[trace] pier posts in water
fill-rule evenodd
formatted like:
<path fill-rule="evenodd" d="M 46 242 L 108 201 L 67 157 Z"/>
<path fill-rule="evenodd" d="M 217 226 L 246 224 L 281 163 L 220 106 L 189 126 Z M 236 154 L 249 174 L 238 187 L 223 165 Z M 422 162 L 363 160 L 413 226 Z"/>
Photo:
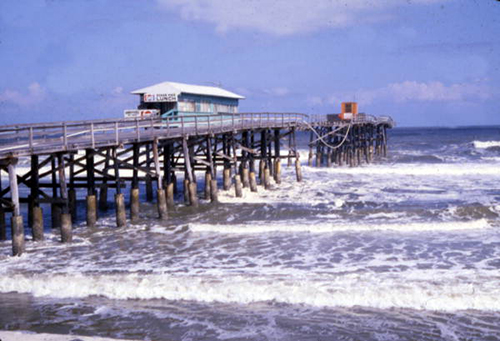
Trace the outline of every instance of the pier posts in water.
<path fill-rule="evenodd" d="M 191 166 L 191 156 L 189 151 L 187 137 L 184 137 L 182 141 L 182 145 L 184 157 L 185 168 L 185 172 L 187 176 L 187 179 L 185 179 L 185 185 L 184 190 L 186 191 L 189 205 L 194 207 L 198 207 L 197 189 L 197 185 L 194 179 L 193 170 Z"/>
<path fill-rule="evenodd" d="M 105 212 L 108 208 L 108 189 L 107 180 L 109 164 L 110 154 L 110 150 L 109 148 L 106 152 L 106 156 L 104 165 L 103 172 L 102 184 L 100 185 L 99 198 L 99 209 Z"/>
<path fill-rule="evenodd" d="M 43 241 L 44 239 L 44 228 L 43 215 L 43 211 L 41 207 L 40 206 L 37 206 L 33 207 L 33 216 L 32 233 L 33 241 Z"/>
<path fill-rule="evenodd" d="M 269 189 L 271 188 L 270 175 L 270 170 L 267 166 L 264 170 L 264 187 L 265 189 Z"/>
<path fill-rule="evenodd" d="M 210 170 L 207 170 L 205 173 L 204 193 L 204 199 L 206 200 L 210 200 L 211 195 L 211 191 L 210 186 L 211 188 L 211 182 L 212 178 Z"/>
<path fill-rule="evenodd" d="M 164 167 L 164 171 L 165 185 L 164 187 L 166 199 L 167 209 L 171 210 L 175 209 L 174 200 L 175 181 L 175 176 L 172 170 L 172 166 L 174 154 L 173 147 L 173 143 L 167 141 L 167 142 L 164 146 L 163 150 L 163 154 L 164 160 L 163 159 Z"/>
<path fill-rule="evenodd" d="M 67 213 L 63 213 L 61 216 L 61 242 L 66 243 L 71 243 L 73 238 L 72 231 L 72 225 L 71 214 Z"/>
<path fill-rule="evenodd" d="M 30 225 L 32 229 L 32 233 L 33 241 L 44 241 L 44 233 L 43 214 L 42 209 L 39 204 L 39 163 L 39 159 L 38 155 L 31 155 L 31 165 L 30 198 L 29 209 L 31 214 L 30 217 Z"/>
<path fill-rule="evenodd" d="M 17 159 L 11 159 L 7 167 L 8 168 L 10 189 L 11 195 L 12 205 L 13 211 L 11 220 L 12 236 L 12 246 L 13 256 L 19 256 L 23 254 L 25 250 L 25 242 L 24 229 L 23 218 L 20 212 L 20 205 L 19 194 L 16 170 Z"/>
<path fill-rule="evenodd" d="M 93 150 L 87 148 L 86 153 L 86 166 L 87 182 L 86 213 L 86 222 L 87 226 L 92 228 L 96 226 L 97 218 L 97 206 L 95 190 L 94 167 L 94 159 Z"/>
<path fill-rule="evenodd" d="M 96 201 L 96 196 L 94 195 L 87 195 L 86 198 L 86 205 L 87 209 L 86 214 L 86 221 L 87 227 L 91 227 L 92 228 L 96 226 L 97 218 L 97 211 L 96 206 L 97 208 Z"/>
<path fill-rule="evenodd" d="M 346 164 L 352 167 L 358 166 L 364 163 L 372 163 L 374 156 L 383 157 L 387 157 L 387 136 L 386 131 L 389 126 L 382 124 L 376 125 L 369 123 L 350 125 L 343 123 L 339 123 L 339 127 L 316 127 L 315 132 L 319 135 L 313 140 L 312 131 L 309 144 L 309 158 L 308 163 L 312 166 L 313 151 L 313 147 L 316 151 L 316 166 L 321 166 L 325 164 L 325 156 L 326 158 L 326 166 L 330 167 L 334 165 L 341 166 Z"/>
<path fill-rule="evenodd" d="M 132 148 L 133 156 L 133 162 L 132 183 L 130 193 L 130 219 L 131 223 L 135 223 L 139 220 L 140 206 L 140 198 L 139 183 L 138 172 L 140 152 L 140 145 L 137 143 L 135 143 Z"/>
<path fill-rule="evenodd" d="M 237 197 L 241 197 L 243 196 L 242 187 L 242 183 L 241 178 L 239 174 L 237 174 L 234 176 L 235 184 L 235 196 Z"/>
<path fill-rule="evenodd" d="M 160 166 L 158 147 L 158 140 L 156 137 L 153 142 L 153 159 L 155 167 L 157 179 L 157 200 L 158 212 L 159 218 L 163 220 L 167 220 L 168 218 L 166 194 L 163 188 L 163 179 Z"/>
<path fill-rule="evenodd" d="M 112 149 L 113 159 L 115 180 L 116 188 L 115 201 L 116 219 L 116 223 L 117 227 L 122 227 L 126 225 L 126 212 L 124 196 L 121 190 L 120 167 L 117 150 L 116 146 Z"/>
<path fill-rule="evenodd" d="M 207 199 L 207 193 L 205 193 L 205 197 L 207 200 L 210 199 L 211 202 L 218 202 L 218 187 L 216 176 L 216 169 L 213 151 L 211 136 L 208 136 L 206 140 L 206 158 L 209 166 L 207 167 L 206 174 L 206 183 L 209 179 L 209 186 L 207 185 L 210 192 Z M 217 143 L 215 143 L 215 150 L 217 146 Z"/>
<path fill-rule="evenodd" d="M 6 228 L 6 222 L 5 211 L 3 207 L 3 204 L 0 203 L 0 241 L 4 241 L 7 239 Z M 0 180 L 1 182 L 1 178 Z M 1 186 L 0 188 L 1 190 Z"/>
<path fill-rule="evenodd" d="M 54 155 L 51 155 L 50 159 L 51 165 L 51 177 L 52 197 L 53 201 L 51 203 L 51 220 L 53 229 L 60 228 L 61 226 L 61 221 L 60 221 L 62 210 L 59 204 L 55 202 L 58 197 L 57 187 L 58 189 L 57 178 L 57 174 L 56 159 Z"/>
<path fill-rule="evenodd" d="M 274 171 L 273 176 L 276 183 L 277 184 L 281 184 L 281 168 L 280 147 L 280 129 L 275 129 L 274 134 L 274 149 L 275 156 Z"/>
<path fill-rule="evenodd" d="M 63 204 L 61 216 L 61 225 L 60 229 L 61 237 L 61 242 L 68 243 L 72 241 L 72 220 L 69 208 L 68 194 L 66 182 L 65 169 L 65 163 L 63 155 L 61 153 L 57 155 L 58 162 L 59 182 L 60 192 L 60 196 L 63 201 Z"/>
<path fill-rule="evenodd" d="M 68 195 L 68 201 L 71 217 L 72 215 L 72 222 L 76 224 L 77 218 L 77 199 L 74 181 L 75 173 L 74 159 L 74 155 L 70 153 L 70 177 Z"/>
<path fill-rule="evenodd" d="M 255 172 L 249 172 L 249 182 L 250 190 L 253 192 L 257 192 L 258 190 L 256 176 Z"/>
<path fill-rule="evenodd" d="M 210 192 L 210 198 L 211 202 L 218 202 L 218 193 L 217 180 L 212 179 L 211 181 Z"/>
<path fill-rule="evenodd" d="M 312 145 L 313 137 L 313 131 L 311 131 L 310 134 L 309 150 L 308 159 L 308 166 L 311 167 L 313 166 L 313 143 Z"/>
<path fill-rule="evenodd" d="M 146 199 L 149 203 L 153 201 L 153 187 L 151 174 L 148 172 L 145 177 L 146 191 Z M 146 144 L 146 167 L 148 171 L 151 169 L 151 146 L 150 144 Z"/>

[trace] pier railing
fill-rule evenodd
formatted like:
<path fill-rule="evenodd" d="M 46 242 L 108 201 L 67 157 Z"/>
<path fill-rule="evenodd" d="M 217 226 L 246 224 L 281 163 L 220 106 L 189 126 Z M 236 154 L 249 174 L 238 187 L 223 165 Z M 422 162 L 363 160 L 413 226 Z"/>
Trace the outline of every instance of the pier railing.
<path fill-rule="evenodd" d="M 25 124 L 0 126 L 0 159 L 12 156 L 24 156 L 34 154 L 50 153 L 125 144 L 151 140 L 157 137 L 162 138 L 176 138 L 186 136 L 216 134 L 241 130 L 268 128 L 284 128 L 297 127 L 301 129 L 308 129 L 311 124 L 320 125 L 331 125 L 327 115 L 308 115 L 297 113 L 281 113 L 262 112 L 258 113 L 220 113 L 216 115 L 185 115 L 161 117 L 109 119 L 32 124 Z M 390 117 L 376 117 L 368 115 L 360 115 L 353 120 L 338 122 L 336 124 L 368 123 L 394 125 Z"/>
<path fill-rule="evenodd" d="M 247 129 L 270 128 L 287 128 L 298 125 L 306 119 L 307 115 L 296 113 L 245 113 L 237 114 L 224 113 L 216 115 L 182 115 L 163 118 L 159 117 L 128 119 L 113 119 L 49 123 L 0 126 L 0 158 L 28 155 L 36 153 L 50 153 L 54 152 L 90 148 L 151 140 L 156 137 L 165 138 L 174 138 L 189 135 L 200 135 L 213 134 Z"/>
<path fill-rule="evenodd" d="M 317 124 L 330 124 L 330 126 L 332 122 L 340 122 L 347 125 L 350 124 L 377 124 L 375 125 L 384 124 L 392 127 L 395 126 L 395 121 L 389 116 L 376 116 L 365 114 L 358 114 L 353 118 L 349 120 L 342 120 L 335 114 L 327 115 L 329 114 L 314 114 L 312 115 L 308 115 L 307 120 L 308 123 Z M 337 119 L 333 119 L 334 116 Z"/>

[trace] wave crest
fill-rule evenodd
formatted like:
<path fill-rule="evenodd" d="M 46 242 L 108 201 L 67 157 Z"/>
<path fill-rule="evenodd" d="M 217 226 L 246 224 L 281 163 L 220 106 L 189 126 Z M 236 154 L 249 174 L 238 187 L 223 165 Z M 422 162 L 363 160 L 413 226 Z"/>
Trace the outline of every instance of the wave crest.
<path fill-rule="evenodd" d="M 247 304 L 255 302 L 275 302 L 325 307 L 347 307 L 360 306 L 384 309 L 391 308 L 409 308 L 423 310 L 445 310 L 449 311 L 473 309 L 500 311 L 500 290 L 498 285 L 498 273 L 486 270 L 462 270 L 452 271 L 430 270 L 414 270 L 407 273 L 372 273 L 336 275 L 314 275 L 301 278 L 288 274 L 267 276 L 250 274 L 242 275 L 207 276 L 179 275 L 125 274 L 91 275 L 77 274 L 30 276 L 15 275 L 10 278 L 0 278 L 0 291 L 26 293 L 36 296 L 45 296 L 61 298 L 80 298 L 92 296 L 102 296 L 112 299 L 158 299 Z"/>

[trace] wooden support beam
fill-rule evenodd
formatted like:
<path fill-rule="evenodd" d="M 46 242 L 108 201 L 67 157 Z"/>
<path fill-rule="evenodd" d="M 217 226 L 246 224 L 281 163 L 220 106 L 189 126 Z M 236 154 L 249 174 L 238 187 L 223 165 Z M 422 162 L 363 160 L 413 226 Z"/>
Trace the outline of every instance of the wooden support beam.
<path fill-rule="evenodd" d="M 163 176 L 161 171 L 159 158 L 158 147 L 158 139 L 156 136 L 153 143 L 153 160 L 155 168 L 157 181 L 158 183 L 157 185 L 159 190 L 163 188 Z"/>
<path fill-rule="evenodd" d="M 11 162 L 8 164 L 9 180 L 11 196 L 13 210 L 13 214 L 16 216 L 20 216 L 20 209 L 19 194 L 17 178 L 16 169 L 17 164 L 18 160 L 16 159 L 11 159 Z"/>
<path fill-rule="evenodd" d="M 216 179 L 216 175 L 214 163 L 214 159 L 212 151 L 212 144 L 211 137 L 207 137 L 206 142 L 206 146 L 207 160 L 211 176 L 211 180 Z"/>
<path fill-rule="evenodd" d="M 139 168 L 138 170 L 139 164 L 140 145 L 136 143 L 133 146 L 133 171 L 132 188 L 135 189 L 139 188 L 139 180 L 138 176 Z"/>
<path fill-rule="evenodd" d="M 94 195 L 96 194 L 95 185 L 95 175 L 94 155 L 95 151 L 91 149 L 87 149 L 86 152 L 86 170 L 88 195 Z"/>
<path fill-rule="evenodd" d="M 99 187 L 100 191 L 99 196 L 99 209 L 103 210 L 103 211 L 107 210 L 108 206 L 108 186 L 107 182 L 108 178 L 108 172 L 110 161 L 110 149 L 107 149 L 106 154 L 104 165 L 102 172 L 103 177 L 101 185 Z"/>
<path fill-rule="evenodd" d="M 188 179 L 191 182 L 195 181 L 194 180 L 192 173 L 191 163 L 190 160 L 189 151 L 188 147 L 187 138 L 183 138 L 182 142 L 184 158 L 185 167 Z"/>
<path fill-rule="evenodd" d="M 65 203 L 64 206 L 63 212 L 64 214 L 69 213 L 68 195 L 66 178 L 65 171 L 65 160 L 64 162 L 63 154 L 59 154 L 57 155 L 58 161 L 58 167 L 60 190 L 60 196 Z"/>
<path fill-rule="evenodd" d="M 150 171 L 151 167 L 151 145 L 147 143 L 146 148 L 146 182 L 146 193 L 147 201 L 151 202 L 152 200 L 153 202 L 153 194 L 152 179 L 153 173 L 152 175 Z"/>
<path fill-rule="evenodd" d="M 20 206 L 19 195 L 16 170 L 17 160 L 11 160 L 8 166 L 10 189 L 12 199 L 13 209 L 13 215 L 11 220 L 12 234 L 12 248 L 14 256 L 19 256 L 23 254 L 25 250 L 25 243 L 23 218 L 20 214 Z"/>

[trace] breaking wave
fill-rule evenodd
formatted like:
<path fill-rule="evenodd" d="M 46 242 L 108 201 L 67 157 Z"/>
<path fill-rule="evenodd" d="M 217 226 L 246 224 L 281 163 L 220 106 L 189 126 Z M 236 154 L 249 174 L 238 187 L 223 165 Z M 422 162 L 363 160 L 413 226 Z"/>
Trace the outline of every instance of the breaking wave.
<path fill-rule="evenodd" d="M 500 148 L 500 141 L 473 141 L 473 146 L 477 149 L 484 149 L 495 148 Z"/>
<path fill-rule="evenodd" d="M 361 224 L 316 223 L 296 222 L 293 225 L 288 222 L 271 222 L 267 223 L 255 222 L 250 222 L 246 224 L 204 224 L 194 223 L 189 225 L 189 229 L 193 232 L 208 232 L 246 234 L 257 234 L 275 232 L 283 232 L 287 233 L 292 232 L 329 233 L 343 231 L 379 231 L 384 230 L 402 232 L 435 231 L 446 231 L 473 230 L 490 228 L 490 225 L 486 219 L 478 219 L 478 220 L 463 222 L 434 222 L 387 224 L 382 224 L 378 223 L 370 224 L 365 223 Z"/>
<path fill-rule="evenodd" d="M 500 311 L 500 287 L 498 283 L 500 277 L 497 271 L 477 270 L 444 271 L 438 270 L 414 270 L 398 273 L 355 273 L 339 275 L 329 275 L 309 274 L 302 278 L 289 273 L 268 276 L 256 274 L 214 276 L 131 274 L 117 274 L 95 275 L 76 274 L 31 276 L 15 275 L 10 278 L 0 277 L 0 292 L 30 293 L 35 296 L 45 296 L 59 298 L 82 298 L 92 296 L 102 296 L 112 299 L 157 299 L 244 304 L 259 302 L 274 302 L 325 307 L 350 307 L 359 306 L 385 309 L 390 308 L 404 308 L 451 311 L 474 309 Z"/>

